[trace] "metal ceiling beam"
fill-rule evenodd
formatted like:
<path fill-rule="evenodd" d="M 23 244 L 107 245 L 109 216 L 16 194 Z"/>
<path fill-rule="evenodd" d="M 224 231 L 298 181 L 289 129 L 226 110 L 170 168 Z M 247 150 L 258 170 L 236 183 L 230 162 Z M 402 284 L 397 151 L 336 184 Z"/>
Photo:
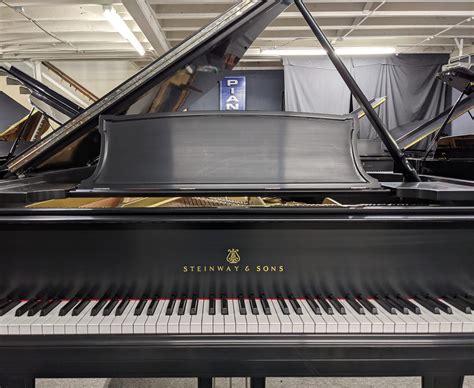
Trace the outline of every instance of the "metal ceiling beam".
<path fill-rule="evenodd" d="M 129 13 L 135 21 L 158 55 L 161 55 L 169 50 L 170 46 L 163 31 L 162 30 L 154 12 L 146 0 L 123 0 L 123 4 Z"/>

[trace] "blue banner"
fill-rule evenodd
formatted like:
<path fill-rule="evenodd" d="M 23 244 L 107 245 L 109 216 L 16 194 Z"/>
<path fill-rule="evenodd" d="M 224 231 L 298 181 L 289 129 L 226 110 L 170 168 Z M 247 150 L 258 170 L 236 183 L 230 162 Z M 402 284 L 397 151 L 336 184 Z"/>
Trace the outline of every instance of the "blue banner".
<path fill-rule="evenodd" d="M 246 76 L 235 76 L 233 77 L 225 77 L 220 83 L 220 110 L 246 110 Z"/>

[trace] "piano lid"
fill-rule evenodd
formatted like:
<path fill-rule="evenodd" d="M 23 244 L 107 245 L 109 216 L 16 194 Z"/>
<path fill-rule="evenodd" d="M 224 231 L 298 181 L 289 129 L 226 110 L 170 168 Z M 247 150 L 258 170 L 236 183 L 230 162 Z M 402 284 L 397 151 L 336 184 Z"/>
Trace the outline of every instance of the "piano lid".
<path fill-rule="evenodd" d="M 95 158 L 99 155 L 99 140 L 97 130 L 100 115 L 107 114 L 146 113 L 182 110 L 194 100 L 205 94 L 223 76 L 222 72 L 233 68 L 240 60 L 248 48 L 269 23 L 273 21 L 291 2 L 290 0 L 277 0 L 259 1 L 243 0 L 207 26 L 123 83 L 78 115 L 23 153 L 11 160 L 6 166 L 9 171 L 19 175 L 31 170 L 47 170 L 57 168 L 77 167 L 93 161 L 82 155 L 84 149 L 94 150 Z"/>
<path fill-rule="evenodd" d="M 62 124 L 80 113 L 84 109 L 53 90 L 41 82 L 37 80 L 15 67 L 2 65 L 0 68 L 0 75 L 15 79 L 21 85 L 28 89 L 30 96 L 30 101 L 33 106 L 50 118 L 58 123 Z"/>
<path fill-rule="evenodd" d="M 343 191 L 380 188 L 380 184 L 366 174 L 362 167 L 357 153 L 356 140 L 358 121 L 351 115 L 344 116 L 266 112 L 187 112 L 171 114 L 119 116 L 102 116 L 100 129 L 102 141 L 100 161 L 93 175 L 81 183 L 75 193 L 98 196 L 132 196 L 181 195 L 245 193 L 305 193 L 323 190 Z"/>

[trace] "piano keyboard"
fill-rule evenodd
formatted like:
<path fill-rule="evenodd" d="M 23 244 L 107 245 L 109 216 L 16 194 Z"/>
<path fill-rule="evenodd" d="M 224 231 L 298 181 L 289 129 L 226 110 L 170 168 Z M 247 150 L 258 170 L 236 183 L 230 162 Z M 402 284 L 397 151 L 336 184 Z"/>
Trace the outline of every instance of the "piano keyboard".
<path fill-rule="evenodd" d="M 474 300 L 469 297 L 457 296 L 438 299 L 427 296 L 418 296 L 408 299 L 386 296 L 367 299 L 355 298 L 309 297 L 303 298 L 287 298 L 269 299 L 263 298 L 209 299 L 187 298 L 147 299 L 135 300 L 129 299 L 73 300 L 35 300 L 25 301 L 3 300 L 0 304 L 0 335 L 63 335 L 108 334 L 242 334 L 258 333 L 339 334 L 357 334 L 450 333 L 474 333 Z"/>

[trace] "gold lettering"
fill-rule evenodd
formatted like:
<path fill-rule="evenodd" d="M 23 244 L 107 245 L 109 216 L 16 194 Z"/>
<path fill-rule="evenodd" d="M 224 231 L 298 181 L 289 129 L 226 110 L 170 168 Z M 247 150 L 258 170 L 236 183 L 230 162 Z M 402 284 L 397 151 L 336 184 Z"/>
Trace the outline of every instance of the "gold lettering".
<path fill-rule="evenodd" d="M 197 266 L 197 268 L 196 266 L 197 272 L 201 272 L 201 266 Z"/>
<path fill-rule="evenodd" d="M 235 267 L 234 265 L 235 272 L 238 272 L 239 271 L 239 267 L 237 264 Z"/>
<path fill-rule="evenodd" d="M 276 266 L 271 266 L 271 270 L 272 272 L 276 272 Z"/>
<path fill-rule="evenodd" d="M 188 267 L 190 268 L 190 272 L 194 272 L 194 268 L 196 267 L 193 266 Z"/>
<path fill-rule="evenodd" d="M 248 265 L 244 267 L 245 272 L 249 272 L 250 270 L 250 265 L 249 267 Z"/>
<path fill-rule="evenodd" d="M 256 267 L 256 272 L 261 272 L 261 267 L 262 266 L 258 265 Z"/>
<path fill-rule="evenodd" d="M 183 266 L 183 272 L 188 272 L 188 267 L 187 266 Z"/>
<path fill-rule="evenodd" d="M 284 272 L 284 267 L 285 266 L 281 265 L 279 267 L 279 272 Z"/>
<path fill-rule="evenodd" d="M 217 266 L 218 273 L 219 272 L 223 272 L 224 270 L 224 266 Z"/>
<path fill-rule="evenodd" d="M 233 269 L 229 266 L 227 266 L 226 271 L 227 272 L 231 272 L 232 270 Z"/>
<path fill-rule="evenodd" d="M 214 266 L 209 266 L 209 272 L 215 272 L 215 270 Z"/>

